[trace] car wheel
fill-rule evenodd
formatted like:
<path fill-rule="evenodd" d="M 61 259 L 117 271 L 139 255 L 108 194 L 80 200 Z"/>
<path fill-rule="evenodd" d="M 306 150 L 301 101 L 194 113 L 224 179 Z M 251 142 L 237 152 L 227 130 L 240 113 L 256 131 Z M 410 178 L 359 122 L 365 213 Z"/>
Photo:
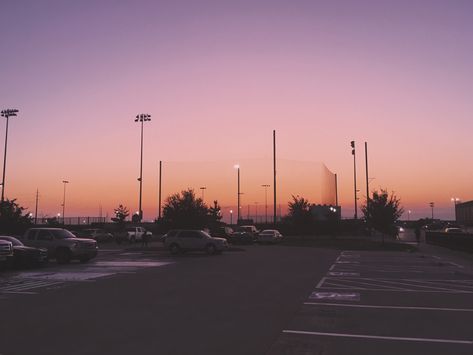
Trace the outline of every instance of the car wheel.
<path fill-rule="evenodd" d="M 205 251 L 208 253 L 206 254 L 212 255 L 216 253 L 216 247 L 212 244 L 208 244 L 205 249 Z"/>
<path fill-rule="evenodd" d="M 69 250 L 65 249 L 61 249 L 57 251 L 56 255 L 56 259 L 59 264 L 66 264 L 70 262 L 71 258 L 71 254 Z"/>
<path fill-rule="evenodd" d="M 171 244 L 169 249 L 170 249 L 171 254 L 176 255 L 180 253 L 181 251 L 180 246 L 174 243 L 172 244 Z"/>

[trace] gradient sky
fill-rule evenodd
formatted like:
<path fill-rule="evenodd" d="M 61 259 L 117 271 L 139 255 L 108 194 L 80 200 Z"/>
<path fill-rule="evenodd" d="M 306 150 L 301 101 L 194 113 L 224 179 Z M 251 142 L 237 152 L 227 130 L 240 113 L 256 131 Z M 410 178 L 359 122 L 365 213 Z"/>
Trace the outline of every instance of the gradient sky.
<path fill-rule="evenodd" d="M 322 162 L 339 177 L 339 200 L 345 216 L 353 216 L 353 162 L 348 142 L 357 141 L 358 180 L 361 202 L 365 195 L 363 142 L 369 143 L 370 189 L 385 188 L 396 193 L 413 219 L 430 215 L 429 201 L 436 202 L 435 217 L 453 218 L 451 197 L 472 200 L 473 165 L 471 161 L 473 122 L 473 1 L 325 1 L 271 0 L 257 1 L 193 0 L 145 1 L 92 1 L 0 0 L 0 47 L 3 53 L 0 62 L 0 108 L 19 108 L 19 116 L 10 120 L 6 185 L 6 196 L 33 210 L 36 190 L 40 191 L 39 216 L 61 213 L 63 178 L 71 181 L 67 188 L 66 215 L 98 215 L 99 206 L 110 215 L 119 202 L 134 210 L 138 209 L 139 125 L 133 121 L 136 113 L 150 113 L 153 119 L 145 127 L 143 180 L 144 184 L 143 210 L 146 220 L 156 217 L 158 161 L 181 162 L 189 167 L 184 184 L 197 190 L 202 182 L 194 178 L 197 162 L 218 162 L 225 172 L 207 170 L 209 199 L 217 198 L 222 206 L 236 205 L 236 178 L 232 164 L 247 159 L 271 159 L 273 128 L 278 132 L 278 157 L 295 161 Z M 265 200 L 262 188 L 250 198 L 261 204 Z M 3 148 L 6 122 L 0 120 L 0 141 Z M 299 194 L 298 183 L 284 187 L 288 193 Z M 302 186 L 313 176 L 299 172 Z"/>

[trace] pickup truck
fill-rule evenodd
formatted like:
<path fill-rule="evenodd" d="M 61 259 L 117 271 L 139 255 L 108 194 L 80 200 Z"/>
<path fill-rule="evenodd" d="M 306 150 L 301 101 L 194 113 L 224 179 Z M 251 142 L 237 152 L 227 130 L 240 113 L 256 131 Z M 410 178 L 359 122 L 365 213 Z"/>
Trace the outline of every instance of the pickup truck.
<path fill-rule="evenodd" d="M 13 257 L 13 248 L 12 243 L 8 241 L 0 240 L 0 269 L 5 268 L 9 260 L 10 261 Z"/>
<path fill-rule="evenodd" d="M 127 227 L 126 232 L 127 230 L 127 238 L 130 243 L 137 242 L 135 241 L 140 241 L 144 238 L 142 237 L 148 238 L 148 240 L 152 237 L 152 233 L 146 230 L 145 228 L 141 227 Z"/>

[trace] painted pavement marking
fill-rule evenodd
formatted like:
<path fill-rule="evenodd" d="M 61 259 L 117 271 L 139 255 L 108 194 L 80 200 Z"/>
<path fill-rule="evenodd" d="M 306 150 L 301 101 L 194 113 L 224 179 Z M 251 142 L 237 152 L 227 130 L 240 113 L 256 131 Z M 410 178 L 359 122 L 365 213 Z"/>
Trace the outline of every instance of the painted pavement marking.
<path fill-rule="evenodd" d="M 346 293 L 332 292 L 313 292 L 309 297 L 309 299 L 313 299 L 318 300 L 327 299 L 339 301 L 360 301 L 360 294 L 355 292 Z"/>
<path fill-rule="evenodd" d="M 305 302 L 304 305 L 323 306 L 345 307 L 358 308 L 362 308 L 385 309 L 408 310 L 435 311 L 458 312 L 473 312 L 473 309 L 467 308 L 456 308 L 434 307 L 424 307 L 402 306 L 387 306 L 367 305 L 353 304 L 331 303 L 309 302 Z"/>
<path fill-rule="evenodd" d="M 372 339 L 379 340 L 402 341 L 419 342 L 442 343 L 459 344 L 472 345 L 473 341 L 469 340 L 444 339 L 426 338 L 400 337 L 384 336 L 380 336 L 359 334 L 337 333 L 315 332 L 308 331 L 290 330 L 283 330 L 283 333 L 290 334 L 310 335 L 317 336 L 340 337 L 349 338 L 353 338 Z"/>

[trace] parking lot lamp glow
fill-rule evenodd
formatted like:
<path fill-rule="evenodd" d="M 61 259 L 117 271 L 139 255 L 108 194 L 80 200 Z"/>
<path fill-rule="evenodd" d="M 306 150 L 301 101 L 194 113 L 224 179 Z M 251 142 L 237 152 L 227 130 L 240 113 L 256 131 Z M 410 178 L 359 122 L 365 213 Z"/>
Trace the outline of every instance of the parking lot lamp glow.
<path fill-rule="evenodd" d="M 6 127 L 4 151 L 3 172 L 1 186 L 2 186 L 1 197 L 1 202 L 5 201 L 4 200 L 5 179 L 6 165 L 7 150 L 8 134 L 9 121 L 9 117 L 12 117 L 17 116 L 18 110 L 16 109 L 6 109 L 1 111 L 1 116 L 6 118 Z"/>
<path fill-rule="evenodd" d="M 141 221 L 143 216 L 142 205 L 142 176 L 143 154 L 143 130 L 144 122 L 149 121 L 151 121 L 151 115 L 147 114 L 138 114 L 136 117 L 135 122 L 141 122 L 141 140 L 140 167 L 140 175 L 138 179 L 139 183 L 140 183 L 139 196 L 139 220 Z"/>

